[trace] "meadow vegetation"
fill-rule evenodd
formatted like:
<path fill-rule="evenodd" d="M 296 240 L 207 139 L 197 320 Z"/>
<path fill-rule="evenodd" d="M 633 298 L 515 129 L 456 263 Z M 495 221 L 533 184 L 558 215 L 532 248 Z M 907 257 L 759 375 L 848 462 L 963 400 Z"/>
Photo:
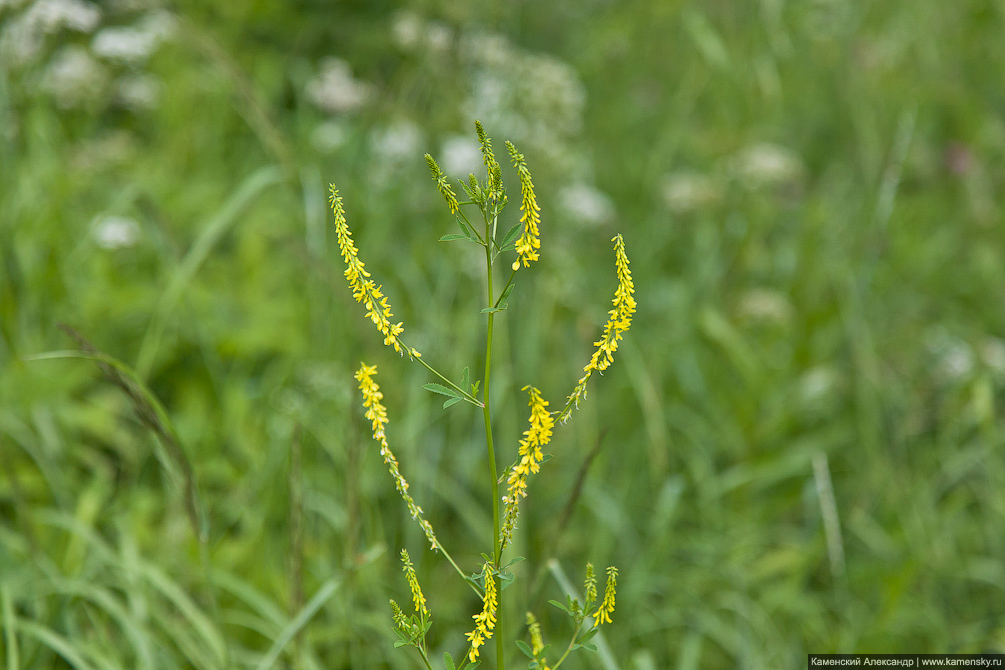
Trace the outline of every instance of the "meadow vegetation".
<path fill-rule="evenodd" d="M 985 0 L 850 3 L 831 0 L 495 3 L 405 2 L 287 3 L 0 0 L 0 660 L 7 668 L 417 668 L 417 657 L 397 648 L 389 598 L 413 610 L 399 551 L 405 547 L 436 623 L 424 640 L 432 659 L 463 656 L 482 599 L 429 544 L 390 480 L 357 391 L 360 361 L 379 366 L 390 441 L 414 497 L 445 546 L 494 546 L 482 409 L 422 389 L 437 378 L 382 343 L 346 285 L 327 184 L 338 184 L 356 242 L 416 349 L 453 381 L 485 365 L 485 255 L 474 245 L 437 239 L 459 231 L 422 157 L 429 152 L 452 184 L 484 168 L 472 121 L 519 148 L 533 172 L 540 213 L 540 259 L 517 272 L 507 310 L 495 314 L 492 405 L 499 473 L 517 459 L 531 385 L 559 411 L 602 336 L 615 280 L 610 239 L 620 232 L 630 255 L 637 310 L 612 367 L 594 375 L 585 404 L 555 431 L 511 540 L 516 582 L 505 594 L 507 635 L 533 643 L 532 610 L 550 642 L 569 633 L 565 614 L 546 603 L 582 588 L 584 565 L 617 566 L 617 608 L 594 653 L 570 657 L 567 667 L 637 670 L 801 667 L 808 652 L 1005 652 L 1005 422 L 999 414 L 1005 392 L 1005 237 L 1001 208 L 1005 127 L 1001 101 L 1005 9 Z M 519 171 L 500 159 L 510 198 L 501 230 L 520 220 Z M 484 569 L 474 551 L 453 556 L 467 574 Z M 506 665 L 521 668 L 525 657 L 512 645 Z"/>

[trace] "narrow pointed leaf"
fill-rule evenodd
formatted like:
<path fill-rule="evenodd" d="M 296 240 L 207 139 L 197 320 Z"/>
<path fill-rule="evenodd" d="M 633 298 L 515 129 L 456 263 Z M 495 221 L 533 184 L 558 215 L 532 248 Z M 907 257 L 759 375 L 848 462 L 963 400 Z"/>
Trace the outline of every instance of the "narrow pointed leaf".
<path fill-rule="evenodd" d="M 448 396 L 452 398 L 459 398 L 458 394 L 453 390 L 445 386 L 435 383 L 428 383 L 422 386 L 423 388 L 432 392 Z"/>

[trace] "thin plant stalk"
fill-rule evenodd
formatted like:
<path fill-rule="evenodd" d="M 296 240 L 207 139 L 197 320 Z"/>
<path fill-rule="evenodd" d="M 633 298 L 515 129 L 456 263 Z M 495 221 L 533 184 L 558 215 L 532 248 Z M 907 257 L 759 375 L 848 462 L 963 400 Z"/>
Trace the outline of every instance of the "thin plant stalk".
<path fill-rule="evenodd" d="M 498 476 L 493 441 L 490 404 L 490 386 L 494 312 L 488 312 L 487 325 L 483 405 L 483 414 L 486 434 L 488 455 L 491 479 L 491 494 L 493 517 L 493 556 L 497 574 L 495 578 L 499 580 L 497 595 L 497 619 L 495 635 L 496 643 L 497 669 L 504 669 L 504 652 L 503 633 L 501 563 L 501 527 L 498 488 Z M 490 246 L 485 245 L 488 305 L 494 305 L 493 280 L 493 256 Z M 486 238 L 490 239 L 494 231 L 490 229 L 489 217 L 485 216 Z M 497 212 L 493 212 L 493 227 Z"/>

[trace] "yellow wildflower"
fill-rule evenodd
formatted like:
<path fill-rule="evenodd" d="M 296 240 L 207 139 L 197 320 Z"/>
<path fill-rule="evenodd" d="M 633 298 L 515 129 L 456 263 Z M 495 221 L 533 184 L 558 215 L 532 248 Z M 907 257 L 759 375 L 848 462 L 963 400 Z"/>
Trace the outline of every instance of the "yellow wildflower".
<path fill-rule="evenodd" d="M 476 625 L 474 630 L 466 634 L 467 639 L 472 643 L 469 653 L 469 659 L 472 663 L 477 660 L 479 653 L 479 647 L 483 645 L 485 641 L 491 638 L 496 622 L 496 611 L 498 604 L 495 577 L 490 563 L 486 562 L 483 569 L 484 583 L 483 611 L 471 617 L 475 620 Z"/>
<path fill-rule="evenodd" d="M 480 143 L 484 161 L 487 170 L 489 195 L 497 198 L 501 200 L 504 199 L 504 190 L 502 182 L 501 169 L 494 155 L 491 145 L 491 141 L 480 122 L 476 120 L 475 123 L 477 135 Z"/>
<path fill-rule="evenodd" d="M 597 599 L 597 584 L 592 563 L 587 562 L 586 575 L 584 587 L 585 595 L 585 608 L 589 608 Z"/>
<path fill-rule="evenodd" d="M 521 207 L 522 216 L 520 220 L 524 225 L 523 233 L 516 243 L 515 248 L 524 266 L 529 266 L 531 261 L 537 261 L 539 257 L 538 250 L 540 246 L 539 232 L 540 215 L 530 171 L 526 164 L 523 154 L 519 153 L 511 142 L 506 143 L 520 180 L 522 200 Z M 514 262 L 514 269 L 519 266 Z"/>
<path fill-rule="evenodd" d="M 427 163 L 439 191 L 446 201 L 451 213 L 456 214 L 459 210 L 459 206 L 457 198 L 450 185 L 445 174 L 441 170 L 431 155 L 427 153 L 425 156 Z"/>
<path fill-rule="evenodd" d="M 405 633 L 409 633 L 409 626 L 407 617 L 396 602 L 392 599 L 389 600 L 392 611 L 392 619 L 397 629 Z"/>
<path fill-rule="evenodd" d="M 530 426 L 524 433 L 525 438 L 520 441 L 519 454 L 522 459 L 511 468 L 507 482 L 509 486 L 508 494 L 502 499 L 506 505 L 504 522 L 502 532 L 502 546 L 504 549 L 511 539 L 518 514 L 518 505 L 521 498 L 526 497 L 527 477 L 531 473 L 535 474 L 539 472 L 543 456 L 542 447 L 550 442 L 554 421 L 547 407 L 549 403 L 542 398 L 539 389 L 528 386 L 521 390 L 528 390 L 531 412 L 529 420 Z"/>
<path fill-rule="evenodd" d="M 538 663 L 538 667 L 542 670 L 550 670 L 544 657 L 541 655 L 544 651 L 544 647 L 540 625 L 536 618 L 531 612 L 527 612 L 526 619 L 531 637 L 531 650 L 534 660 Z"/>
<path fill-rule="evenodd" d="M 358 388 L 362 391 L 366 418 L 371 421 L 373 437 L 380 445 L 380 452 L 395 482 L 396 488 L 403 499 L 413 519 L 416 519 L 434 550 L 439 546 L 432 528 L 428 521 L 422 517 L 422 510 L 408 493 L 408 483 L 400 472 L 398 463 L 387 442 L 384 426 L 388 421 L 385 408 L 380 401 L 384 397 L 377 384 L 372 378 L 377 372 L 376 366 L 371 366 L 361 363 L 361 368 L 353 375 L 360 383 Z"/>
<path fill-rule="evenodd" d="M 407 580 L 411 589 L 415 611 L 424 620 L 428 618 L 429 614 L 424 596 L 421 590 L 414 567 L 410 560 L 407 550 L 401 549 L 401 559 L 403 563 L 403 571 L 405 572 Z"/>
<path fill-rule="evenodd" d="M 330 184 L 330 203 L 333 209 L 338 243 L 347 268 L 344 273 L 352 289 L 354 299 L 366 306 L 367 316 L 384 336 L 384 345 L 393 346 L 398 353 L 406 352 L 411 356 L 420 356 L 417 351 L 408 347 L 399 339 L 403 331 L 402 322 L 394 323 L 390 322 L 393 315 L 380 286 L 370 279 L 370 274 L 365 268 L 365 264 L 359 259 L 358 250 L 354 243 L 346 221 L 341 197 L 335 186 Z"/>
<path fill-rule="evenodd" d="M 608 578 L 606 585 L 604 599 L 597 611 L 593 616 L 596 621 L 596 626 L 605 623 L 612 623 L 611 614 L 613 614 L 615 607 L 615 602 L 616 580 L 618 572 L 617 568 L 613 566 L 608 566 L 607 571 Z"/>
<path fill-rule="evenodd" d="M 615 243 L 615 250 L 618 287 L 612 301 L 614 307 L 609 312 L 609 318 L 605 326 L 602 338 L 593 345 L 597 347 L 590 361 L 584 368 L 584 374 L 577 384 L 558 420 L 565 421 L 571 412 L 587 394 L 587 382 L 595 371 L 603 372 L 613 363 L 614 354 L 623 335 L 630 327 L 633 314 L 636 308 L 636 302 L 633 296 L 634 286 L 622 236 L 619 234 L 611 240 Z"/>

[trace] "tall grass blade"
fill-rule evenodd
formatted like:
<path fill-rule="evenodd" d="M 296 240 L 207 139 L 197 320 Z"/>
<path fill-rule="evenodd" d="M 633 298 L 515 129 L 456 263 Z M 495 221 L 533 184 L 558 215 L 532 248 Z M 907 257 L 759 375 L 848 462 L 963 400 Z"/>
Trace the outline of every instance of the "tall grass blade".
<path fill-rule="evenodd" d="M 290 622 L 277 638 L 266 655 L 256 667 L 256 670 L 269 670 L 274 664 L 284 648 L 299 632 L 340 586 L 339 580 L 333 578 L 326 581 L 304 607 Z"/>
<path fill-rule="evenodd" d="M 282 172 L 276 166 L 267 166 L 257 170 L 247 177 L 232 195 L 206 223 L 201 234 L 188 252 L 161 296 L 141 346 L 136 365 L 136 374 L 139 379 L 147 379 L 163 333 L 167 318 L 196 272 L 218 242 L 236 221 L 246 206 L 267 187 L 282 180 Z"/>

